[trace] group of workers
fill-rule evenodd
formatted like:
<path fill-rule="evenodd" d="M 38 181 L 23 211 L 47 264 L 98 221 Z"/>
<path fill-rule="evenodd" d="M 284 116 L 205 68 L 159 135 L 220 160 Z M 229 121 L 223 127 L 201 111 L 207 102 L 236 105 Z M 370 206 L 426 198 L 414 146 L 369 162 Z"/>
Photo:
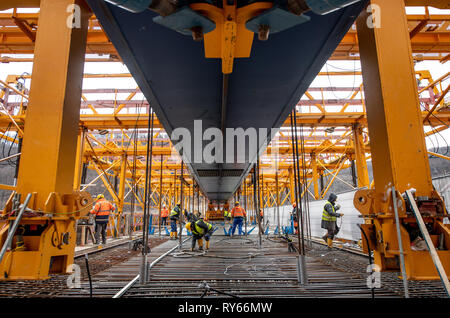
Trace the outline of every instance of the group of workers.
<path fill-rule="evenodd" d="M 184 215 L 187 221 L 185 226 L 188 231 L 192 233 L 192 238 L 191 249 L 193 252 L 197 241 L 199 246 L 199 250 L 203 250 L 203 238 L 205 238 L 206 244 L 205 249 L 208 250 L 211 236 L 214 231 L 213 225 L 205 221 L 202 217 L 200 212 L 191 213 L 184 209 Z M 177 239 L 178 237 L 177 224 L 180 220 L 181 214 L 181 204 L 179 203 L 171 210 L 169 217 L 171 221 L 171 226 L 170 239 Z"/>
<path fill-rule="evenodd" d="M 203 219 L 200 212 L 195 213 L 190 213 L 184 209 L 184 215 L 187 221 L 186 225 L 186 229 L 191 232 L 193 236 L 191 249 L 194 250 L 197 241 L 200 250 L 203 250 L 203 237 L 205 238 L 206 244 L 206 250 L 208 250 L 210 238 L 214 231 L 214 227 Z M 323 209 L 321 221 L 321 228 L 328 230 L 322 238 L 331 249 L 334 237 L 338 233 L 337 218 L 341 217 L 345 214 L 335 212 L 340 209 L 340 205 L 336 204 L 337 196 L 332 192 L 328 198 Z M 90 213 L 95 216 L 95 244 L 100 244 L 100 233 L 102 237 L 102 243 L 106 245 L 106 231 L 110 213 L 115 211 L 115 206 L 105 199 L 104 194 L 99 194 L 96 199 L 96 203 Z M 239 235 L 243 235 L 242 227 L 247 215 L 245 209 L 241 207 L 237 200 L 232 211 L 224 210 L 224 215 L 225 221 L 233 220 L 232 226 L 230 230 L 230 236 L 234 236 L 237 227 Z M 178 237 L 177 224 L 180 220 L 181 210 L 181 205 L 179 202 L 169 213 L 168 209 L 164 206 L 161 211 L 161 224 L 166 226 L 168 217 L 171 222 L 170 240 L 176 240 Z M 293 203 L 293 209 L 291 215 L 296 235 L 298 231 L 298 213 L 296 203 Z M 263 211 L 261 209 L 259 215 L 261 222 L 264 217 Z"/>

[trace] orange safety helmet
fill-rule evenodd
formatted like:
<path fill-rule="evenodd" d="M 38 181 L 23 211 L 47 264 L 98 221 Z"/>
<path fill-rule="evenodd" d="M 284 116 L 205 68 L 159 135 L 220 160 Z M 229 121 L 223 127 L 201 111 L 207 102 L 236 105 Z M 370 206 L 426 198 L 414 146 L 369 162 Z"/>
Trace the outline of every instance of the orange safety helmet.
<path fill-rule="evenodd" d="M 292 206 L 295 208 L 296 207 L 296 203 L 294 202 Z"/>

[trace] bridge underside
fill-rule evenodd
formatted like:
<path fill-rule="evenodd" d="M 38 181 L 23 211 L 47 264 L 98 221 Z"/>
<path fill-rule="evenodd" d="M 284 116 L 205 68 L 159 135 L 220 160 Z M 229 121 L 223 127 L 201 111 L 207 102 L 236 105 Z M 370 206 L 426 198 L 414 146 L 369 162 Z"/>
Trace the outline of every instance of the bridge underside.
<path fill-rule="evenodd" d="M 263 42 L 254 39 L 250 58 L 235 59 L 234 70 L 224 85 L 220 59 L 205 59 L 203 42 L 194 42 L 192 38 L 178 33 L 154 23 L 151 19 L 157 15 L 150 10 L 137 14 L 131 13 L 101 1 L 88 0 L 90 5 L 124 62 L 127 66 L 169 135 L 177 128 L 186 128 L 194 137 L 194 120 L 202 120 L 202 130 L 213 127 L 218 128 L 254 128 L 258 131 L 262 128 L 268 129 L 268 134 L 258 141 L 258 148 L 264 150 L 271 128 L 279 128 L 337 46 L 365 5 L 366 0 L 329 14 L 321 16 L 310 12 L 306 13 L 312 20 L 282 32 L 271 35 L 268 41 Z M 205 195 L 211 200 L 226 200 L 234 193 L 252 167 L 255 157 L 249 158 L 249 147 L 246 143 L 246 159 L 244 163 L 231 162 L 208 164 L 203 160 L 198 163 L 184 159 Z M 225 137 L 222 144 L 228 143 Z M 192 153 L 196 151 L 192 144 Z M 203 141 L 204 146 L 210 141 Z"/>

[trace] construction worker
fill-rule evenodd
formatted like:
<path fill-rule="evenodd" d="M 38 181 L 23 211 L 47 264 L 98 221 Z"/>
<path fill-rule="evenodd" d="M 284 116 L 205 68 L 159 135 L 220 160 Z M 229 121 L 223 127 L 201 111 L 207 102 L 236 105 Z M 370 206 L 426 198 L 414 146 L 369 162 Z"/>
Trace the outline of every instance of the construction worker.
<path fill-rule="evenodd" d="M 194 213 L 190 212 L 188 212 L 185 208 L 184 213 L 184 215 L 188 223 L 189 222 L 193 222 L 197 220 L 198 219 L 196 215 Z"/>
<path fill-rule="evenodd" d="M 207 222 L 206 222 L 201 218 L 200 218 L 194 222 L 188 222 L 186 225 L 186 229 L 191 232 L 193 236 L 192 239 L 191 251 L 194 251 L 196 243 L 196 241 L 198 241 L 199 249 L 201 252 L 203 249 L 203 239 L 201 238 L 205 237 L 206 245 L 206 251 L 207 249 L 208 251 L 209 247 L 210 238 L 214 231 L 213 225 Z"/>
<path fill-rule="evenodd" d="M 260 221 L 262 222 L 264 218 L 264 213 L 262 209 L 260 209 L 259 213 L 260 217 Z"/>
<path fill-rule="evenodd" d="M 231 221 L 231 212 L 226 209 L 224 209 L 223 212 L 225 222 L 229 223 L 227 222 Z"/>
<path fill-rule="evenodd" d="M 337 225 L 336 223 L 337 217 L 341 217 L 345 214 L 340 213 L 336 213 L 337 210 L 341 208 L 339 204 L 335 205 L 337 199 L 337 195 L 331 193 L 328 198 L 324 206 L 321 224 L 321 228 L 326 229 L 327 233 L 322 237 L 327 244 L 331 249 L 334 237 L 337 233 Z"/>
<path fill-rule="evenodd" d="M 294 234 L 297 234 L 298 230 L 298 220 L 296 204 L 294 201 L 293 206 L 293 211 L 291 213 L 291 219 L 293 223 L 294 227 Z"/>
<path fill-rule="evenodd" d="M 164 205 L 161 211 L 161 224 L 162 226 L 166 226 L 167 224 L 167 218 L 169 215 L 169 211 Z"/>
<path fill-rule="evenodd" d="M 170 213 L 169 217 L 171 221 L 171 227 L 170 238 L 171 240 L 175 240 L 178 238 L 177 231 L 177 221 L 179 220 L 181 213 L 181 205 L 179 202 L 172 210 Z"/>
<path fill-rule="evenodd" d="M 93 208 L 90 212 L 91 214 L 95 215 L 95 244 L 99 244 L 100 232 L 102 236 L 102 243 L 106 245 L 106 231 L 110 213 L 114 211 L 115 207 L 111 203 L 105 199 L 103 194 L 99 194 L 96 199 L 96 203 Z"/>
<path fill-rule="evenodd" d="M 230 223 L 231 219 L 231 214 L 229 204 L 228 202 L 225 202 L 223 209 L 223 214 L 225 223 Z"/>
<path fill-rule="evenodd" d="M 231 216 L 233 219 L 233 224 L 231 230 L 231 236 L 234 235 L 236 227 L 238 227 L 239 236 L 240 235 L 242 235 L 242 227 L 243 221 L 246 216 L 246 211 L 241 207 L 240 206 L 239 202 L 235 202 L 235 206 L 232 210 L 231 212 Z"/>

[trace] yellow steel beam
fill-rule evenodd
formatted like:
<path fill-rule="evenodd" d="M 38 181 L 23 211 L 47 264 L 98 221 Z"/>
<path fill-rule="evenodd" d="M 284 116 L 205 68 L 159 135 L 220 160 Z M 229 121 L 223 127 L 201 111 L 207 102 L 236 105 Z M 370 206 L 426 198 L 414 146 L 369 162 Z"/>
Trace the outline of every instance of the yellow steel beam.
<path fill-rule="evenodd" d="M 408 6 L 430 6 L 435 7 L 441 9 L 450 9 L 450 2 L 449 4 L 448 0 L 405 0 L 405 5 Z"/>
<path fill-rule="evenodd" d="M 364 144 L 362 128 L 360 125 L 355 125 L 353 129 L 353 140 L 355 151 L 355 157 L 357 172 L 357 177 L 358 187 L 369 187 L 370 184 L 366 159 L 364 147 Z"/>
<path fill-rule="evenodd" d="M 80 112 L 81 86 L 83 73 L 84 55 L 87 32 L 87 16 L 86 11 L 82 9 L 82 28 L 68 28 L 66 24 L 67 16 L 60 12 L 66 12 L 67 6 L 76 2 L 66 0 L 55 2 L 44 0 L 41 3 L 41 21 L 36 40 L 35 58 L 36 62 L 33 66 L 33 76 L 30 92 L 30 104 L 27 110 L 27 119 L 20 165 L 17 189 L 24 197 L 27 193 L 38 192 L 35 202 L 36 207 L 43 208 L 45 201 L 51 192 L 65 194 L 72 193 L 73 189 L 74 172 L 76 153 L 77 135 Z"/>
<path fill-rule="evenodd" d="M 33 41 L 28 37 L 36 32 L 33 30 L 29 30 L 25 32 L 18 27 L 14 28 L 14 23 L 13 14 L 9 13 L 0 13 L 0 25 L 9 26 L 6 28 L 0 28 L 0 53 L 15 54 L 33 54 L 34 50 Z M 413 52 L 418 53 L 448 53 L 449 44 L 448 31 L 445 29 L 432 32 L 422 32 L 412 39 Z M 110 54 L 113 60 L 119 61 L 117 52 L 112 44 L 101 29 L 94 28 L 90 28 L 88 35 L 88 43 L 86 52 L 92 54 Z M 331 57 L 331 59 L 358 59 L 358 56 L 353 53 L 358 53 L 358 43 L 356 33 L 351 28 Z M 38 25 L 39 13 L 21 13 L 15 15 L 16 19 L 27 21 Z M 449 20 L 448 15 L 433 14 L 428 17 L 429 21 L 444 22 Z M 409 15 L 408 20 L 411 24 L 411 29 L 415 26 L 414 22 L 423 20 L 427 17 L 423 15 Z M 426 55 L 416 58 L 420 60 L 429 59 L 442 59 L 443 56 Z M 91 21 L 91 25 L 97 27 L 99 22 L 94 17 Z"/>
<path fill-rule="evenodd" d="M 440 154 L 434 152 L 428 151 L 428 154 L 438 157 L 443 159 L 450 160 L 450 157 Z"/>
<path fill-rule="evenodd" d="M 395 186 L 397 190 L 403 192 L 413 186 L 417 189 L 417 195 L 424 196 L 430 196 L 433 190 L 423 129 L 421 121 L 422 117 L 419 108 L 419 101 L 417 93 L 417 84 L 415 76 L 408 30 L 402 1 L 382 0 L 374 0 L 370 2 L 383 8 L 383 28 L 368 28 L 367 23 L 367 13 L 363 13 L 358 19 L 357 23 L 364 83 L 367 115 L 375 183 L 375 189 L 377 193 L 383 194 L 388 187 Z"/>
<path fill-rule="evenodd" d="M 20 7 L 21 8 L 39 8 L 40 4 L 40 0 L 3 0 L 0 4 L 0 10 L 4 10 L 12 8 Z"/>
<path fill-rule="evenodd" d="M 80 189 L 81 178 L 82 176 L 83 156 L 85 141 L 84 143 L 85 133 L 84 129 L 83 129 L 79 131 L 77 141 L 76 161 L 75 165 L 75 169 L 73 187 L 74 191 L 76 191 Z"/>
<path fill-rule="evenodd" d="M 139 115 L 135 114 L 80 114 L 80 126 L 89 130 L 104 129 L 124 129 L 145 128 L 148 124 L 148 114 Z M 303 124 L 313 127 L 336 126 L 342 126 L 351 127 L 355 122 L 367 127 L 366 113 L 362 112 L 331 112 L 327 111 L 326 113 L 302 113 L 301 116 L 297 116 L 297 125 Z M 435 113 L 429 118 L 430 122 L 426 121 L 423 125 L 427 126 L 432 125 L 434 126 L 439 125 L 443 122 L 450 125 L 450 111 L 445 110 L 441 110 Z M 6 128 L 12 122 L 8 117 L 0 115 L 0 128 Z M 24 115 L 11 116 L 20 127 L 24 126 L 25 119 Z M 160 122 L 155 117 L 154 128 L 163 128 Z M 282 127 L 290 127 L 290 121 L 283 122 Z M 425 118 L 428 112 L 422 112 L 422 117 Z"/>
<path fill-rule="evenodd" d="M 315 153 L 312 153 L 311 156 L 312 173 L 312 177 L 314 189 L 314 198 L 319 200 L 320 196 L 318 184 L 318 175 L 319 177 L 317 166 L 317 158 Z"/>

